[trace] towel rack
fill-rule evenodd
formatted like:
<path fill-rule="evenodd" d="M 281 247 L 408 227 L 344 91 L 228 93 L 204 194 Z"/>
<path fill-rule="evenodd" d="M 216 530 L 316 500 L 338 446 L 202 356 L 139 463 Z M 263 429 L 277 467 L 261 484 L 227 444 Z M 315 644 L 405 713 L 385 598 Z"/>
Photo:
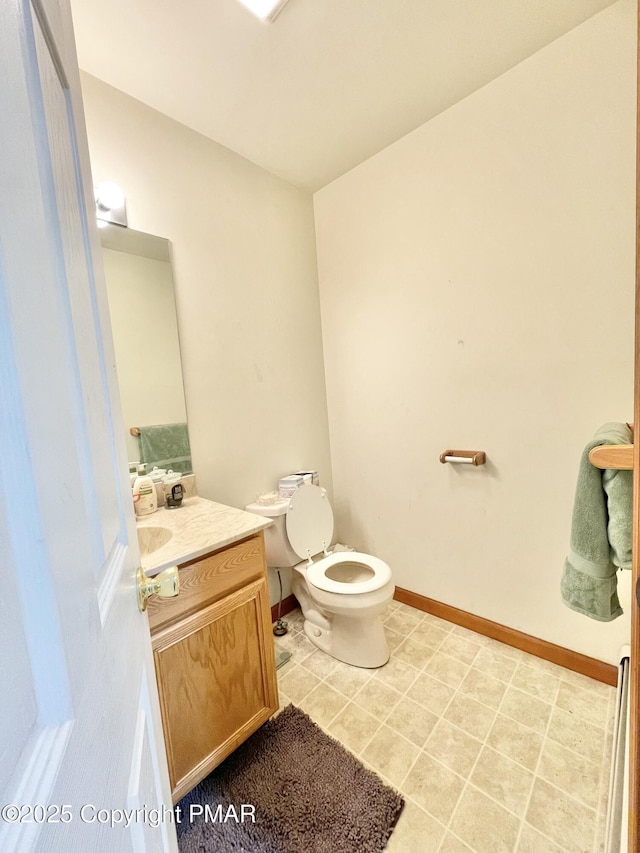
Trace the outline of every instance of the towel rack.
<path fill-rule="evenodd" d="M 633 459 L 634 453 L 633 444 L 625 444 L 623 445 L 600 445 L 593 448 L 589 454 L 589 460 L 596 468 L 606 469 L 633 470 Z M 631 432 L 631 438 L 633 443 L 634 431 L 634 423 L 625 423 Z"/>
<path fill-rule="evenodd" d="M 441 463 L 455 463 L 470 464 L 476 466 L 485 464 L 486 460 L 486 454 L 484 451 L 466 450 L 460 450 L 446 449 L 439 457 Z"/>
<path fill-rule="evenodd" d="M 136 437 L 140 436 L 140 429 L 137 427 L 131 427 L 129 431 L 131 435 Z"/>
<path fill-rule="evenodd" d="M 596 467 L 602 469 L 608 469 L 633 470 L 633 445 L 600 445 L 592 449 L 589 454 L 589 461 Z"/>

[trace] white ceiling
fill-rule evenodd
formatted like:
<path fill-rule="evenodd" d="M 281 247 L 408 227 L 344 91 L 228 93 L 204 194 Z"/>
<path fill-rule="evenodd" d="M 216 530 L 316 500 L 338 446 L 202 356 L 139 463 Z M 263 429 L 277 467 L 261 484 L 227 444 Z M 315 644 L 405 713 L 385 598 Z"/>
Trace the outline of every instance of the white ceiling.
<path fill-rule="evenodd" d="M 290 0 L 273 24 L 262 23 L 235 0 L 72 0 L 80 68 L 229 148 L 288 181 L 310 190 L 318 189 L 491 80 L 607 6 L 615 0 Z"/>

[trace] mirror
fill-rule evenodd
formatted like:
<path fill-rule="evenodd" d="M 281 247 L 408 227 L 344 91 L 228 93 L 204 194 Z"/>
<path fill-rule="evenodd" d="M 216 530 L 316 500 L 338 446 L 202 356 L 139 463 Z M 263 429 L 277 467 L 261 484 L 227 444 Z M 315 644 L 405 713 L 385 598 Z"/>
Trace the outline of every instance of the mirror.
<path fill-rule="evenodd" d="M 115 225 L 105 225 L 100 232 L 120 394 L 126 431 L 127 455 L 130 464 L 145 462 L 149 471 L 154 465 L 192 474 L 186 419 L 186 412 L 169 240 Z"/>

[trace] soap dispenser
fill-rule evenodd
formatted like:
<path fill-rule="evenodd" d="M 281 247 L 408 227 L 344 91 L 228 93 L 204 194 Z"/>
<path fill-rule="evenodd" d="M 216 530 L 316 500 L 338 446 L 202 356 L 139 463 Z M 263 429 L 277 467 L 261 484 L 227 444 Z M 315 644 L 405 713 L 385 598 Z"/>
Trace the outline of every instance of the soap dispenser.
<path fill-rule="evenodd" d="M 135 512 L 136 516 L 142 516 L 151 514 L 157 510 L 157 499 L 155 487 L 151 477 L 144 474 L 142 469 L 134 482 L 132 492 Z"/>

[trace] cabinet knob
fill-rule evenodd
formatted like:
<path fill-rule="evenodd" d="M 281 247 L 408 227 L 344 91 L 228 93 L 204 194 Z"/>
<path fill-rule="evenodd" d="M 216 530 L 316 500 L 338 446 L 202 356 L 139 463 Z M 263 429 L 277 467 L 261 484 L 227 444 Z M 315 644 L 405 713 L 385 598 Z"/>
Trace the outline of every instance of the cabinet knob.
<path fill-rule="evenodd" d="M 174 597 L 178 595 L 180 586 L 178 569 L 175 565 L 164 570 L 153 577 L 148 577 L 140 566 L 136 575 L 136 584 L 138 608 L 142 612 L 146 610 L 147 606 L 147 601 L 150 596 L 156 594 L 163 598 Z"/>

